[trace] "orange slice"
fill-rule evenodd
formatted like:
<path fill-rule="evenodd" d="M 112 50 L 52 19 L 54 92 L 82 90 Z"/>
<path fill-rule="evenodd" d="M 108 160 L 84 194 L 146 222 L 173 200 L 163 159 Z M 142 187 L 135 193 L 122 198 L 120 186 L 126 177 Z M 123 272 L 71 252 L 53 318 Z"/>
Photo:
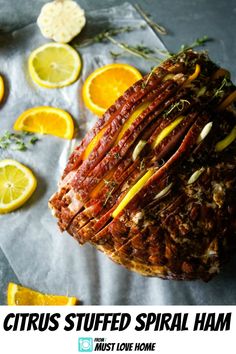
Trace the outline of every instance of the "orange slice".
<path fill-rule="evenodd" d="M 4 97 L 4 91 L 5 93 L 4 85 L 4 81 L 2 76 L 0 74 L 0 103 L 1 103 Z"/>
<path fill-rule="evenodd" d="M 133 83 L 142 78 L 141 73 L 137 69 L 130 65 L 126 64 L 110 64 L 97 69 L 92 74 L 88 76 L 83 86 L 82 93 L 83 99 L 86 107 L 99 116 L 102 116 L 105 111 L 115 102 L 117 98 L 121 96 Z"/>
<path fill-rule="evenodd" d="M 190 75 L 186 82 L 186 84 L 188 84 L 194 80 L 198 77 L 201 71 L 201 68 L 199 64 L 196 64 L 194 73 Z"/>
<path fill-rule="evenodd" d="M 97 145 L 100 140 L 104 134 L 107 128 L 106 125 L 92 140 L 88 145 L 83 154 L 83 160 L 86 160 L 89 156 L 93 150 Z"/>
<path fill-rule="evenodd" d="M 74 125 L 73 120 L 69 113 L 68 113 L 63 110 L 52 107 L 42 106 L 29 109 L 22 113 L 16 121 L 14 125 L 14 130 L 23 130 L 25 131 L 52 135 L 67 139 L 72 139 L 74 131 Z"/>
<path fill-rule="evenodd" d="M 145 102 L 141 104 L 140 104 L 134 111 L 128 119 L 124 124 L 120 132 L 116 141 L 117 144 L 122 138 L 125 133 L 131 126 L 139 116 L 150 104 L 150 102 Z"/>
<path fill-rule="evenodd" d="M 9 283 L 8 287 L 7 296 L 7 301 L 8 305 L 12 306 L 19 305 L 36 305 L 38 306 L 43 305 L 58 306 L 62 305 L 67 306 L 72 305 L 76 305 L 77 301 L 78 300 L 74 297 L 61 296 L 55 295 L 51 295 L 43 294 L 25 287 L 23 287 L 14 283 Z"/>

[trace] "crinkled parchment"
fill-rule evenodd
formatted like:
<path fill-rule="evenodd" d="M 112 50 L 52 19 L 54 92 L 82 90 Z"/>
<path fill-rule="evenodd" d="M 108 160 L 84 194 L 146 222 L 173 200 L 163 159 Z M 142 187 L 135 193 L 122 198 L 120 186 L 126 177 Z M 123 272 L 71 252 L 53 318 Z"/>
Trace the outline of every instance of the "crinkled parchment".
<path fill-rule="evenodd" d="M 84 108 L 81 96 L 81 87 L 86 77 L 97 67 L 113 62 L 110 51 L 119 52 L 118 48 L 109 43 L 98 43 L 80 50 L 83 62 L 82 74 L 79 80 L 71 86 L 56 90 L 41 88 L 34 84 L 29 76 L 27 68 L 27 59 L 31 51 L 46 42 L 35 23 L 0 38 L 0 72 L 7 78 L 8 94 L 7 100 L 0 112 L 0 132 L 11 129 L 16 118 L 27 108 L 43 105 L 55 106 L 66 110 L 73 115 L 78 132 L 76 140 L 68 141 L 50 136 L 42 136 L 37 144 L 26 152 L 8 151 L 0 151 L 0 159 L 13 158 L 29 166 L 37 176 L 38 184 L 37 190 L 25 206 L 10 214 L 0 216 L 0 246 L 21 283 L 26 286 L 45 292 L 63 294 L 75 295 L 85 304 L 216 304 L 235 303 L 235 272 L 231 271 L 232 263 L 225 272 L 210 283 L 165 281 L 155 278 L 146 278 L 131 272 L 115 264 L 104 255 L 88 245 L 82 247 L 66 233 L 61 234 L 47 206 L 48 200 L 57 188 L 57 183 L 72 149 L 81 139 L 83 135 L 94 123 L 97 118 Z M 163 44 L 150 28 L 140 29 L 145 23 L 130 4 L 87 13 L 87 27 L 80 38 L 94 35 L 109 27 L 124 26 L 137 27 L 137 30 L 120 35 L 116 39 L 135 45 L 140 44 L 164 50 Z M 155 64 L 129 55 L 118 58 L 119 62 L 127 62 L 137 67 L 144 74 Z"/>

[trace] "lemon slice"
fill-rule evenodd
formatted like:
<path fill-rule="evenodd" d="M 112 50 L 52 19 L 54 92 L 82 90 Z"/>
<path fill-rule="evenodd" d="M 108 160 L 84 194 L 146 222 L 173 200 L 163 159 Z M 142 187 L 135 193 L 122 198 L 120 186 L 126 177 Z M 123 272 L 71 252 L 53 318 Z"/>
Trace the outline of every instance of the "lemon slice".
<path fill-rule="evenodd" d="M 32 195 L 36 187 L 37 183 L 36 179 L 31 171 L 26 167 L 20 163 L 14 160 L 7 159 L 0 161 L 0 214 L 7 213 L 16 209 L 23 205 Z"/>
<path fill-rule="evenodd" d="M 153 169 L 149 169 L 144 176 L 140 178 L 136 184 L 132 187 L 130 189 L 120 203 L 113 212 L 112 215 L 113 218 L 116 218 L 120 213 L 135 196 L 143 187 L 149 179 L 154 173 L 156 171 Z"/>
<path fill-rule="evenodd" d="M 4 91 L 5 93 L 4 84 L 3 77 L 0 75 L 0 103 L 1 103 L 4 97 Z"/>
<path fill-rule="evenodd" d="M 8 305 L 14 306 L 15 305 L 48 305 L 53 306 L 68 305 L 66 306 L 72 305 L 76 305 L 77 301 L 78 300 L 74 297 L 61 296 L 53 295 L 47 295 L 16 284 L 14 283 L 9 283 L 8 287 L 7 296 L 7 301 Z"/>
<path fill-rule="evenodd" d="M 81 60 L 79 55 L 77 51 L 70 46 L 66 44 L 54 43 L 48 43 L 38 48 L 32 52 L 29 58 L 28 64 L 29 70 L 30 75 L 34 82 L 41 86 L 49 88 L 58 88 L 66 86 L 76 81 L 78 77 L 81 70 Z"/>
<path fill-rule="evenodd" d="M 86 79 L 82 90 L 82 94 L 84 102 L 87 108 L 100 117 L 116 100 L 118 98 L 135 82 L 142 78 L 141 73 L 137 69 L 130 65 L 121 63 L 122 64 L 117 63 L 115 64 L 110 64 L 97 69 Z"/>
<path fill-rule="evenodd" d="M 52 135 L 67 139 L 72 139 L 74 132 L 74 125 L 73 120 L 69 113 L 61 109 L 45 106 L 35 107 L 27 110 L 22 113 L 16 121 L 13 128 L 16 130 L 23 130 L 25 131 Z"/>

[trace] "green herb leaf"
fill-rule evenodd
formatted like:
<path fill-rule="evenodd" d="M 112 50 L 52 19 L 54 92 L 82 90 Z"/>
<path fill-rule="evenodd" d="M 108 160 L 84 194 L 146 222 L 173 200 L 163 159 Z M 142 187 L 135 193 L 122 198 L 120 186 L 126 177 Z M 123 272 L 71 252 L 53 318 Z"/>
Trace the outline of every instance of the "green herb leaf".
<path fill-rule="evenodd" d="M 38 141 L 39 141 L 38 137 L 35 136 L 31 138 L 29 142 L 31 142 L 29 143 L 33 145 Z"/>
<path fill-rule="evenodd" d="M 11 132 L 7 131 L 6 131 L 3 137 L 1 138 L 10 139 L 11 135 Z"/>
<path fill-rule="evenodd" d="M 21 151 L 25 151 L 29 148 L 29 144 L 34 145 L 39 139 L 32 133 L 23 131 L 19 133 L 15 133 L 8 131 L 6 131 L 0 138 L 0 149 L 4 149 L 4 150 L 8 149 Z"/>
<path fill-rule="evenodd" d="M 24 142 L 22 141 L 17 141 L 14 149 L 16 150 L 23 151 L 27 150 L 27 148 Z"/>
<path fill-rule="evenodd" d="M 121 51 L 120 53 L 116 53 L 112 51 L 110 51 L 110 55 L 115 59 L 116 59 L 121 56 L 122 56 L 123 53 Z"/>

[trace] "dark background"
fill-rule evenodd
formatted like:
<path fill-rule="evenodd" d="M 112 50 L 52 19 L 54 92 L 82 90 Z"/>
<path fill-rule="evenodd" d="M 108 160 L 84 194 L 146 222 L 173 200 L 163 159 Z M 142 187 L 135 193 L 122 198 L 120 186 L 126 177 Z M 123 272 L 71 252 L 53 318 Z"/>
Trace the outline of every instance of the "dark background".
<path fill-rule="evenodd" d="M 192 43 L 196 38 L 205 35 L 214 38 L 214 42 L 208 44 L 208 48 L 211 56 L 214 60 L 229 68 L 236 80 L 236 67 L 235 63 L 236 51 L 236 41 L 235 37 L 236 27 L 236 0 L 139 0 L 130 0 L 129 2 L 133 4 L 137 3 L 147 12 L 151 14 L 153 19 L 159 23 L 164 25 L 168 30 L 168 35 L 161 38 L 170 51 L 174 51 L 178 49 L 182 43 Z M 21 27 L 35 21 L 43 4 L 49 0 L 0 0 L 0 29 L 10 30 Z M 87 10 L 102 8 L 123 4 L 124 0 L 119 1 L 115 0 L 77 0 L 81 7 Z"/>
<path fill-rule="evenodd" d="M 170 51 L 174 51 L 178 50 L 181 44 L 190 44 L 197 38 L 206 35 L 214 39 L 213 41 L 207 44 L 207 48 L 212 59 L 231 71 L 233 81 L 236 82 L 236 41 L 235 37 L 236 31 L 236 0 L 149 0 L 130 0 L 129 2 L 133 4 L 138 3 L 144 10 L 152 15 L 152 19 L 161 24 L 167 29 L 168 35 L 161 37 L 164 43 Z M 0 31 L 8 31 L 19 28 L 35 21 L 43 4 L 48 0 L 0 0 Z M 5 290 L 9 281 L 17 281 L 17 276 L 13 274 L 11 267 L 0 249 L 0 304 L 5 303 Z M 126 1 L 106 0 L 79 0 L 78 3 L 86 10 L 108 7 L 121 4 Z M 218 290 L 220 293 L 220 282 Z M 232 264 L 227 267 L 234 267 Z"/>

